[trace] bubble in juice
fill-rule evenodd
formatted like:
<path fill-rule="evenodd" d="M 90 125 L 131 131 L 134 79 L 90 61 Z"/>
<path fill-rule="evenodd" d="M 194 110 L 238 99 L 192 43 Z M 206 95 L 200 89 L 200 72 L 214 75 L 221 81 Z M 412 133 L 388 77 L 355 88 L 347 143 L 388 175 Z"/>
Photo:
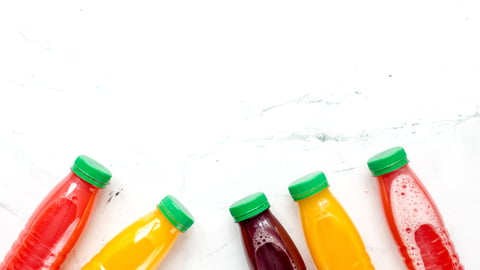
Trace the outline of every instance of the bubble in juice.
<path fill-rule="evenodd" d="M 264 260 L 258 260 L 259 264 L 260 263 L 266 264 L 261 268 L 273 269 L 296 270 L 297 268 L 295 263 L 288 253 L 281 241 L 274 235 L 265 230 L 259 229 L 255 231 L 253 239 L 255 254 Z"/>
<path fill-rule="evenodd" d="M 394 179 L 392 183 L 390 197 L 393 216 L 398 229 L 399 234 L 408 254 L 411 259 L 416 270 L 428 270 L 461 269 L 459 261 L 455 254 L 446 232 L 443 228 L 443 224 L 438 215 L 436 208 L 430 201 L 418 184 L 409 175 L 400 175 Z"/>

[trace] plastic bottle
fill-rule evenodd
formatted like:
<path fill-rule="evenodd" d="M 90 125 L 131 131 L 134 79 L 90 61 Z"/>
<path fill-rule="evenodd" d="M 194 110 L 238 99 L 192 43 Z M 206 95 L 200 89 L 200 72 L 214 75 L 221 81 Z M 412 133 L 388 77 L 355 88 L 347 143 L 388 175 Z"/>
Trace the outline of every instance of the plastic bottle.
<path fill-rule="evenodd" d="M 243 239 L 245 249 L 249 259 L 249 264 L 251 269 L 260 270 L 305 270 L 306 267 L 301 256 L 294 243 L 282 225 L 269 210 L 270 205 L 264 193 L 259 192 L 248 196 L 232 204 L 229 209 L 231 214 L 240 227 Z"/>
<path fill-rule="evenodd" d="M 463 269 L 443 222 L 440 214 L 434 202 L 421 182 L 409 166 L 407 155 L 402 147 L 395 147 L 375 155 L 368 160 L 368 166 L 374 176 L 378 178 L 384 209 L 390 228 L 408 267 L 411 270 L 459 270 Z"/>
<path fill-rule="evenodd" d="M 83 266 L 82 270 L 107 270 L 130 269 L 155 269 L 159 265 L 174 243 L 179 234 L 186 231 L 193 225 L 194 219 L 188 210 L 174 196 L 168 195 L 158 204 L 157 209 L 142 217 L 127 227 L 106 244 L 87 264 Z"/>
<path fill-rule="evenodd" d="M 369 269 L 375 269 L 372 265 L 361 238 L 353 223 L 343 208 L 329 190 L 329 185 L 324 173 L 319 171 L 305 176 L 293 182 L 289 187 L 289 191 L 292 197 L 298 204 L 304 232 L 307 243 L 311 254 L 318 269 L 360 270 Z"/>
<path fill-rule="evenodd" d="M 111 177 L 109 170 L 89 157 L 81 155 L 76 159 L 70 173 L 47 195 L 30 218 L 21 234 L 8 253 L 0 266 L 1 270 L 24 270 L 59 269 L 66 257 L 77 241 L 86 224 L 92 209 L 98 190 L 105 187 L 108 183 Z"/>

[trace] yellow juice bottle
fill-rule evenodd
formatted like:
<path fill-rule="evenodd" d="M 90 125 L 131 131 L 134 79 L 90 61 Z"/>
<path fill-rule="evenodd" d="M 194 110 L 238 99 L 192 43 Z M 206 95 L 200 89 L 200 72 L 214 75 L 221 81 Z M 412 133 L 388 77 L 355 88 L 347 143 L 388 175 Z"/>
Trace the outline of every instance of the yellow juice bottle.
<path fill-rule="evenodd" d="M 175 197 L 168 195 L 160 202 L 155 210 L 139 219 L 123 230 L 102 248 L 82 269 L 85 270 L 113 270 L 126 269 L 124 270 L 136 269 L 141 270 L 156 269 L 175 241 L 177 237 L 181 232 L 185 232 L 194 222 L 192 215 L 188 211 Z"/>
<path fill-rule="evenodd" d="M 343 208 L 330 191 L 328 182 L 323 172 L 315 172 L 298 179 L 289 186 L 289 191 L 293 199 L 298 203 L 305 237 L 311 254 L 318 269 L 323 270 L 359 270 L 374 269 L 361 238 L 353 223 Z"/>

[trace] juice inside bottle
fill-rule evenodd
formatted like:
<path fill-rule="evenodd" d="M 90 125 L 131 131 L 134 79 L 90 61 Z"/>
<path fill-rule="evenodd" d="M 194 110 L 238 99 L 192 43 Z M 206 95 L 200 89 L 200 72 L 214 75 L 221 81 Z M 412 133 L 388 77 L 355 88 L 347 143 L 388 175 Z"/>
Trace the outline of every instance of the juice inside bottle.
<path fill-rule="evenodd" d="M 374 176 L 378 178 L 385 214 L 391 230 L 409 269 L 414 270 L 459 270 L 463 269 L 452 243 L 446 230 L 441 216 L 434 202 L 420 180 L 409 166 L 407 157 L 403 148 L 396 147 L 380 153 L 369 159 L 368 165 Z"/>
<path fill-rule="evenodd" d="M 82 270 L 105 270 L 128 269 L 155 269 L 159 265 L 174 243 L 178 235 L 191 227 L 194 221 L 192 216 L 188 211 L 177 199 L 170 195 L 168 195 L 159 203 L 157 209 L 139 219 L 123 230 L 103 247 L 87 264 L 83 266 Z"/>
<path fill-rule="evenodd" d="M 111 174 L 106 168 L 89 157 L 79 156 L 72 167 L 72 171 L 50 192 L 40 204 L 30 218 L 21 234 L 8 253 L 0 266 L 1 270 L 12 269 L 32 270 L 45 269 L 59 269 L 64 260 L 79 238 L 89 218 L 99 188 L 104 188 L 110 180 Z"/>
<path fill-rule="evenodd" d="M 306 267 L 301 256 L 292 240 L 281 224 L 269 210 L 270 205 L 264 193 L 255 193 L 233 204 L 230 208 L 230 212 L 240 227 L 243 239 L 245 249 L 249 259 L 249 264 L 251 269 L 260 270 L 305 270 Z"/>
<path fill-rule="evenodd" d="M 340 204 L 333 195 L 328 188 L 329 185 L 323 172 L 315 172 L 298 179 L 289 186 L 289 191 L 292 197 L 298 204 L 304 232 L 311 254 L 318 269 L 353 270 L 374 269 L 369 258 L 362 240 L 354 225 Z"/>

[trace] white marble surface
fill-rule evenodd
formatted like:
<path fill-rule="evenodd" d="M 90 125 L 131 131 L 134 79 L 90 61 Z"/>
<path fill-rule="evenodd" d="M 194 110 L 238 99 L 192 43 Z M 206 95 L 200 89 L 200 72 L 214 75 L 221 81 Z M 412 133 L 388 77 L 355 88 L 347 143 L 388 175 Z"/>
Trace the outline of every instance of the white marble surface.
<path fill-rule="evenodd" d="M 480 177 L 480 11 L 478 1 L 239 1 L 173 1 L 72 1 L 18 1 L 0 4 L 0 235 L 0 257 L 4 255 L 41 199 L 65 175 L 77 154 L 87 154 L 105 164 L 114 174 L 111 184 L 102 192 L 86 230 L 62 269 L 77 269 L 122 228 L 152 209 L 165 194 L 173 194 L 182 200 L 194 214 L 196 222 L 189 232 L 181 236 L 159 269 L 247 269 L 238 227 L 228 213 L 228 205 L 251 192 L 265 191 L 272 205 L 272 210 L 291 234 L 310 269 L 315 269 L 305 244 L 296 206 L 288 195 L 287 187 L 290 182 L 314 170 L 325 170 L 335 194 L 356 224 L 377 269 L 394 270 L 405 269 L 384 219 L 376 183 L 366 167 L 366 159 L 389 146 L 405 146 L 413 167 L 435 199 L 466 269 L 480 269 L 478 254 L 480 220 L 478 216 Z"/>

